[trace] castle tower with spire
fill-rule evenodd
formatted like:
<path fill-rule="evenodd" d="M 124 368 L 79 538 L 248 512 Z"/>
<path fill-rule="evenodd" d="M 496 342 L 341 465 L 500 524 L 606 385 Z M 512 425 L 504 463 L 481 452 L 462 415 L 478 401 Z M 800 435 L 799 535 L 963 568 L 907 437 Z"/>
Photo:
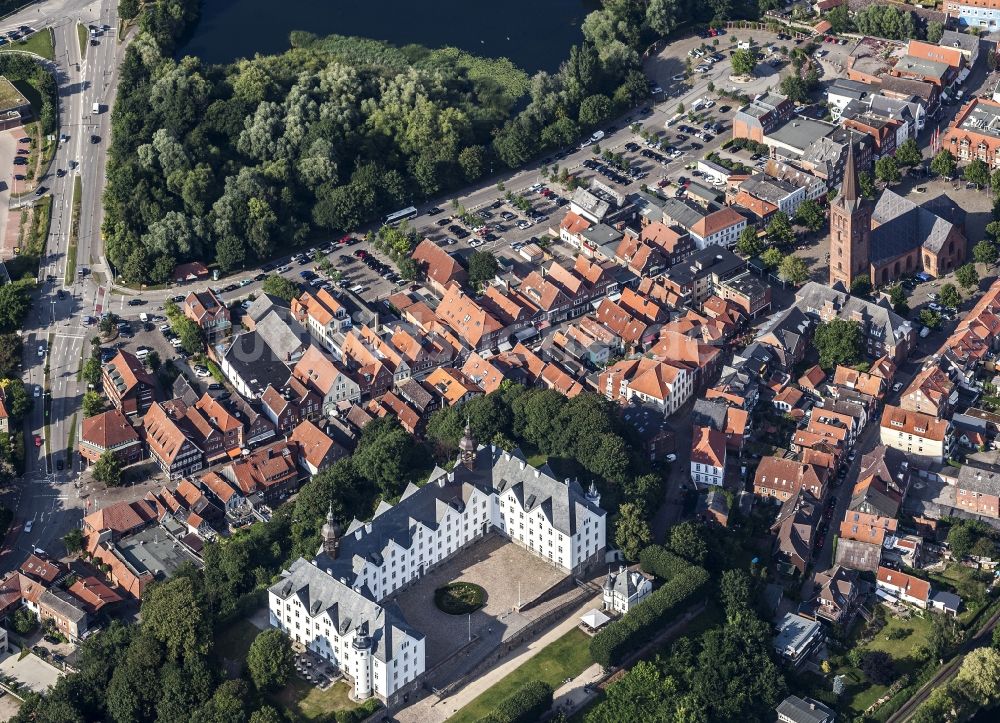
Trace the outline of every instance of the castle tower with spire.
<path fill-rule="evenodd" d="M 860 192 L 854 149 L 853 134 L 849 134 L 848 150 L 841 192 L 830 208 L 830 265 L 829 278 L 831 287 L 841 283 L 845 291 L 850 291 L 852 280 L 858 276 L 870 277 L 870 251 L 873 204 L 862 196 Z"/>
<path fill-rule="evenodd" d="M 470 422 L 467 420 L 463 435 L 459 443 L 459 462 L 469 469 L 474 467 L 477 448 L 476 442 L 472 435 Z"/>
<path fill-rule="evenodd" d="M 325 522 L 321 530 L 321 536 L 322 542 L 318 554 L 323 553 L 331 559 L 336 559 L 338 554 L 341 535 L 341 528 L 336 522 L 334 516 L 331 502 L 328 510 L 328 514 Z"/>

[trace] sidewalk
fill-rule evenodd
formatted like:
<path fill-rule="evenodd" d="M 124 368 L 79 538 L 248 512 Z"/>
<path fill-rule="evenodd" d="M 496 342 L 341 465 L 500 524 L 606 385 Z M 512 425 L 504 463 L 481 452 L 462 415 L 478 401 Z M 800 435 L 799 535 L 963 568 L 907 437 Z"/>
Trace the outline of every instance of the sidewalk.
<path fill-rule="evenodd" d="M 596 606 L 601 606 L 600 596 L 595 596 L 571 614 L 561 623 L 532 642 L 522 646 L 502 663 L 464 687 L 451 697 L 440 700 L 435 695 L 430 695 L 394 715 L 395 719 L 401 723 L 438 723 L 445 720 L 537 654 L 555 640 L 563 636 L 579 624 L 581 616 Z M 561 691 L 579 681 L 579 691 L 583 694 L 583 684 L 591 681 L 584 679 L 593 667 L 597 667 L 599 676 L 600 666 L 592 666 L 576 679 L 559 690 Z"/>

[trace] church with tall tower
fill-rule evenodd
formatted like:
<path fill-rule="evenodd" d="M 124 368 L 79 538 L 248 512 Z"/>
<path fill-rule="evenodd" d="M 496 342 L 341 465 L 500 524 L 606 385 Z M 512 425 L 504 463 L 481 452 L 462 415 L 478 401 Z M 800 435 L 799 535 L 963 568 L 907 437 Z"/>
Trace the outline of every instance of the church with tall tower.
<path fill-rule="evenodd" d="M 866 278 L 873 287 L 885 286 L 920 271 L 936 278 L 953 271 L 964 262 L 967 256 L 967 241 L 964 233 L 965 213 L 946 193 L 932 198 L 919 205 L 887 188 L 881 194 L 876 202 L 866 199 L 861 192 L 853 142 L 848 147 L 845 172 L 840 193 L 829 206 L 830 227 L 829 284 L 849 292 L 853 281 L 859 277 Z"/>
<path fill-rule="evenodd" d="M 871 227 L 873 204 L 860 194 L 853 142 L 849 143 L 844 178 L 840 194 L 830 206 L 830 286 L 841 284 L 845 290 L 850 290 L 852 281 L 857 275 L 868 277 L 870 268 Z"/>

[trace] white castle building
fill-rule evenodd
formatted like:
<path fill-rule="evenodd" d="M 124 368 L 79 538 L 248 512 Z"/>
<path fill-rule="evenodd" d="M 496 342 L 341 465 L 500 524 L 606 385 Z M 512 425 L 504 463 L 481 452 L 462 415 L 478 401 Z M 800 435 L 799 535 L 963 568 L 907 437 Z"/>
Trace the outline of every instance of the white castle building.
<path fill-rule="evenodd" d="M 409 484 L 395 507 L 382 501 L 370 522 L 353 521 L 343 535 L 330 512 L 322 531 L 323 542 L 313 562 L 299 557 L 269 590 L 270 624 L 286 632 L 290 638 L 334 663 L 353 680 L 355 697 L 362 700 L 374 695 L 388 702 L 425 671 L 425 634 L 408 626 L 399 613 L 380 604 L 389 596 L 493 529 L 570 575 L 602 560 L 606 542 L 606 519 L 595 486 L 585 493 L 576 481 L 555 479 L 547 465 L 537 469 L 527 464 L 520 452 L 476 445 L 467 427 L 460 445 L 460 457 L 452 473 L 437 467 L 424 487 Z"/>

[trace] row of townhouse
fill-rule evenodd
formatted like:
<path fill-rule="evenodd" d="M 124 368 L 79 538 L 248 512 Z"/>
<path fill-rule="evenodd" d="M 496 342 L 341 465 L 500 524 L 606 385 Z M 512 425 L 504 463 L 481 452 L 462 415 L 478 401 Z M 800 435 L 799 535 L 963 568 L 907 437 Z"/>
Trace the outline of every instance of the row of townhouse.
<path fill-rule="evenodd" d="M 36 550 L 21 564 L 20 568 L 7 573 L 0 581 L 0 616 L 5 618 L 21 607 L 31 610 L 43 624 L 50 624 L 72 642 L 77 643 L 97 630 L 100 616 L 116 609 L 123 600 L 121 595 L 94 574 L 80 574 L 81 568 L 74 570 L 77 574 L 70 585 L 65 584 L 72 576 L 69 567 L 60 561 L 49 558 L 41 550 Z M 81 562 L 81 567 L 85 569 L 90 568 Z"/>

